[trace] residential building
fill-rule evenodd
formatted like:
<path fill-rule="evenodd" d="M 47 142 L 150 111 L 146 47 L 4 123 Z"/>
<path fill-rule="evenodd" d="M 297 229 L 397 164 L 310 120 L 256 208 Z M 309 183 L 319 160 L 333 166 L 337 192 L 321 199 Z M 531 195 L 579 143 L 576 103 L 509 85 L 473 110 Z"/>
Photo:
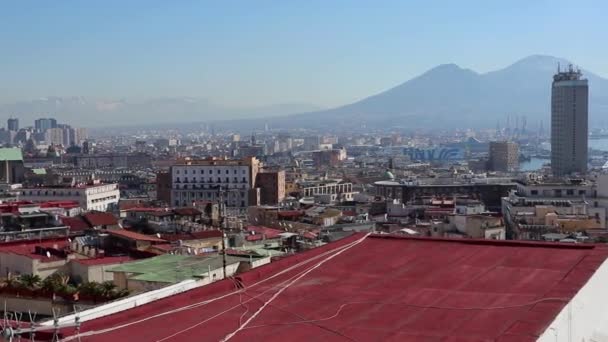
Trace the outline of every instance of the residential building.
<path fill-rule="evenodd" d="M 508 195 L 502 199 L 502 211 L 507 228 L 507 232 L 510 238 L 540 240 L 544 234 L 551 233 L 575 232 L 598 228 L 606 228 L 606 200 L 598 197 L 597 184 L 589 180 L 572 179 L 568 180 L 562 180 L 535 178 L 518 180 L 516 190 L 512 190 Z"/>
<path fill-rule="evenodd" d="M 588 161 L 588 81 L 582 78 L 580 70 L 576 70 L 570 65 L 568 70 L 563 72 L 558 69 L 558 73 L 553 76 L 551 103 L 551 166 L 554 176 L 562 176 L 575 173 L 586 173 Z"/>
<path fill-rule="evenodd" d="M 256 186 L 260 188 L 260 200 L 262 205 L 276 205 L 282 202 L 285 197 L 285 170 L 279 170 L 277 171 L 263 171 L 257 174 Z"/>
<path fill-rule="evenodd" d="M 170 167 L 172 192 L 171 197 L 171 204 L 175 206 L 191 206 L 194 202 L 203 200 L 218 201 L 221 191 L 225 204 L 229 207 L 245 208 L 259 203 L 259 191 L 257 191 L 255 182 L 259 171 L 259 162 L 255 157 L 234 160 L 213 158 L 202 160 L 186 160 Z"/>
<path fill-rule="evenodd" d="M 55 145 L 63 145 L 64 143 L 64 129 L 62 128 L 49 128 L 45 130 L 45 140 L 48 144 Z"/>
<path fill-rule="evenodd" d="M 27 187 L 20 189 L 19 199 L 23 200 L 37 202 L 60 201 L 74 201 L 78 203 L 82 209 L 87 210 L 107 211 L 117 208 L 120 197 L 120 192 L 117 184 L 92 184 L 88 184 L 72 186 L 57 186 L 35 187 Z"/>
<path fill-rule="evenodd" d="M 494 142 L 490 142 L 489 149 L 489 169 L 493 171 L 509 172 L 517 170 L 519 166 L 519 153 L 518 144 L 510 141 L 496 141 Z"/>
<path fill-rule="evenodd" d="M 339 165 L 339 164 L 346 159 L 346 149 L 332 149 L 326 150 L 316 151 L 312 153 L 312 156 L 315 167 L 335 167 Z"/>
<path fill-rule="evenodd" d="M 25 171 L 22 152 L 20 148 L 0 148 L 0 181 L 7 184 L 20 183 L 24 181 L 25 175 Z"/>

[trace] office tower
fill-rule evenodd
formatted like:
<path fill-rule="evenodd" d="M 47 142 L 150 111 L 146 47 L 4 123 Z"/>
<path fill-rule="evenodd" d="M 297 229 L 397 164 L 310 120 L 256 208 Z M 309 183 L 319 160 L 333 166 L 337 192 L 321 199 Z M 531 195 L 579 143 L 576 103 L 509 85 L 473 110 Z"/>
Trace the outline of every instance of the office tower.
<path fill-rule="evenodd" d="M 19 131 L 19 119 L 17 118 L 9 118 L 7 121 L 7 129 L 10 131 Z"/>
<path fill-rule="evenodd" d="M 56 119 L 50 118 L 41 118 L 36 120 L 35 121 L 35 130 L 38 132 L 42 132 L 42 133 L 46 132 L 47 129 L 53 128 L 57 128 L 57 123 Z"/>
<path fill-rule="evenodd" d="M 517 170 L 519 166 L 519 152 L 517 143 L 506 141 L 496 141 L 490 142 L 489 149 L 489 169 L 495 171 L 509 172 Z"/>
<path fill-rule="evenodd" d="M 567 71 L 561 71 L 558 66 L 558 72 L 553 76 L 551 106 L 551 163 L 552 171 L 555 176 L 563 176 L 575 173 L 583 173 L 587 172 L 588 154 L 588 81 L 582 78 L 582 73 L 570 65 Z"/>

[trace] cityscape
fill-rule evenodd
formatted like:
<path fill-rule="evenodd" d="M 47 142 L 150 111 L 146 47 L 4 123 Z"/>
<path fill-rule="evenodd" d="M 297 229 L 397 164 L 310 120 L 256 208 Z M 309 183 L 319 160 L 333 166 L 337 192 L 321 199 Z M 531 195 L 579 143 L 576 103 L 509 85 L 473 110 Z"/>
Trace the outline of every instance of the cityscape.
<path fill-rule="evenodd" d="M 62 87 L 60 79 L 45 91 L 52 95 L 29 100 L 0 97 L 0 185 L 0 341 L 412 341 L 608 341 L 608 220 L 608 80 L 572 60 L 533 53 L 505 67 L 480 68 L 481 72 L 451 64 L 419 69 L 405 82 L 386 90 L 338 102 L 319 106 L 293 101 L 278 105 L 244 105 L 236 100 L 228 105 L 166 91 L 166 96 L 134 97 L 58 96 L 54 89 Z M 163 4 L 153 18 L 181 14 L 187 23 L 199 19 L 177 4 Z M 252 18 L 270 19 L 272 15 L 255 12 L 266 5 L 273 14 L 280 6 L 259 4 L 249 7 Z M 274 81 L 269 74 L 267 83 L 256 78 L 257 97 Z M 111 75 L 119 92 L 127 89 L 120 75 Z M 187 89 L 168 80 L 163 89 Z M 203 5 L 188 5 L 193 12 L 210 9 Z M 294 84 L 281 84 L 274 92 L 300 82 L 293 72 Z M 27 8 L 16 6 L 11 13 L 21 16 Z M 248 28 L 239 26 L 233 29 L 244 36 Z M 131 3 L 123 11 L 141 10 Z M 319 4 L 336 9 L 347 10 L 339 5 Z M 82 81 L 83 95 L 91 88 Z M 329 41 L 338 36 L 326 31 Z"/>

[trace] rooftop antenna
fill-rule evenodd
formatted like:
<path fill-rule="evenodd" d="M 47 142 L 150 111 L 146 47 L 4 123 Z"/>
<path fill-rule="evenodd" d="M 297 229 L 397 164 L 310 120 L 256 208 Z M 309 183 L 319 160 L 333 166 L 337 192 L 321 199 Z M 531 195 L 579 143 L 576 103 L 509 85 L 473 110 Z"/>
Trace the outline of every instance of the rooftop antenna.
<path fill-rule="evenodd" d="M 557 70 L 559 74 L 561 71 L 561 62 L 558 62 L 558 67 Z"/>

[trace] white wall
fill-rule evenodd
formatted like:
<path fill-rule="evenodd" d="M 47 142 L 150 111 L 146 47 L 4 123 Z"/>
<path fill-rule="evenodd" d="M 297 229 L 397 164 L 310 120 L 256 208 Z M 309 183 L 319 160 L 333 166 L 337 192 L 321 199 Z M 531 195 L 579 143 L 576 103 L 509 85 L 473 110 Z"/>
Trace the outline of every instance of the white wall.
<path fill-rule="evenodd" d="M 540 342 L 580 342 L 584 341 L 589 342 L 608 342 L 608 292 L 606 292 L 606 287 L 608 283 L 608 261 L 604 261 L 603 263 L 584 286 L 578 292 L 568 305 L 565 306 L 555 319 L 545 331 L 536 341 Z"/>

